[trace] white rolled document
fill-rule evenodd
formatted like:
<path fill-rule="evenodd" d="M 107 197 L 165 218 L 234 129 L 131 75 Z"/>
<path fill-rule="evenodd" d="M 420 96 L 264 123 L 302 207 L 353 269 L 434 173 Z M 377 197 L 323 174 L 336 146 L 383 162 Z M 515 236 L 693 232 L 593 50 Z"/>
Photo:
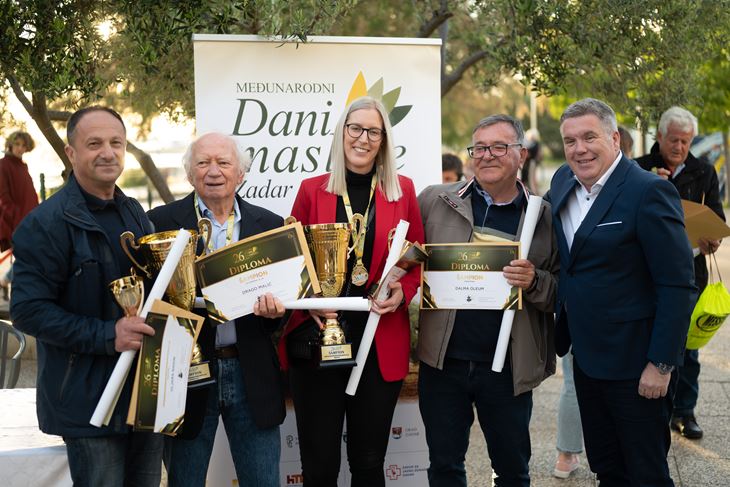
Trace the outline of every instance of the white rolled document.
<path fill-rule="evenodd" d="M 305 298 L 282 303 L 286 309 L 309 310 L 329 310 L 327 309 L 342 311 L 370 311 L 370 302 L 367 298 L 355 297 L 335 297 L 331 298 L 323 297 L 321 298 Z"/>
<path fill-rule="evenodd" d="M 530 195 L 521 233 L 519 239 L 521 250 L 521 258 L 526 259 L 529 252 L 537 223 L 542 202 L 542 197 L 534 195 Z M 515 314 L 515 310 L 512 309 L 503 311 L 503 317 L 501 322 L 497 345 L 492 365 L 492 370 L 496 372 L 501 372 L 505 361 L 511 333 L 512 326 Z"/>
<path fill-rule="evenodd" d="M 114 368 L 90 421 L 91 424 L 97 427 L 108 424 L 135 357 L 137 351 L 130 350 L 122 352 Z M 180 229 L 167 257 L 163 264 L 139 316 L 145 318 L 155 300 L 162 299 L 165 291 L 180 260 L 191 235 L 189 231 Z"/>
<path fill-rule="evenodd" d="M 356 358 L 356 363 L 351 372 L 346 389 L 346 394 L 354 396 L 357 390 L 364 366 L 371 347 L 380 318 L 380 314 L 370 311 L 367 322 Z M 406 235 L 409 227 L 409 222 L 404 220 L 400 220 L 393 237 L 391 244 L 389 253 L 384 266 L 383 276 L 387 276 L 390 270 L 398 261 L 406 239 Z M 378 293 L 375 297 L 376 300 L 382 300 L 387 298 L 390 292 L 388 284 L 384 282 L 380 287 Z"/>

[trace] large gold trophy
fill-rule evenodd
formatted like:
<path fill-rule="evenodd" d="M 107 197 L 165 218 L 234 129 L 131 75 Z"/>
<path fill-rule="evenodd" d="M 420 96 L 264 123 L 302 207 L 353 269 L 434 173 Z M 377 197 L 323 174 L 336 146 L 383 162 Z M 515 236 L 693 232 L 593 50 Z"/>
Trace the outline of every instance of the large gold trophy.
<path fill-rule="evenodd" d="M 171 304 L 189 311 L 194 307 L 196 288 L 194 265 L 196 254 L 196 248 L 199 237 L 204 239 L 204 248 L 207 248 L 209 240 L 212 234 L 212 224 L 207 218 L 201 218 L 198 223 L 198 232 L 189 230 L 191 237 L 176 268 L 165 292 L 166 298 Z M 177 236 L 177 231 L 168 231 L 155 233 L 141 237 L 136 243 L 133 232 L 127 231 L 120 235 L 120 241 L 122 249 L 134 265 L 150 279 L 159 272 L 168 255 Z M 195 388 L 216 382 L 210 372 L 209 361 L 205 360 L 198 344 L 195 342 L 189 375 L 188 388 Z M 141 255 L 147 265 L 141 265 L 132 254 L 130 247 Z"/>
<path fill-rule="evenodd" d="M 353 224 L 345 223 L 319 224 L 305 226 L 304 231 L 313 260 L 323 297 L 339 297 L 345 283 L 347 272 L 347 264 L 349 253 L 365 235 L 364 217 L 356 213 L 353 217 Z M 345 335 L 336 319 L 327 319 L 324 328 L 321 333 L 318 356 L 320 367 L 347 366 L 352 366 L 356 363 L 352 356 L 351 344 L 346 342 Z M 352 248 L 348 245 L 352 236 L 353 242 Z"/>

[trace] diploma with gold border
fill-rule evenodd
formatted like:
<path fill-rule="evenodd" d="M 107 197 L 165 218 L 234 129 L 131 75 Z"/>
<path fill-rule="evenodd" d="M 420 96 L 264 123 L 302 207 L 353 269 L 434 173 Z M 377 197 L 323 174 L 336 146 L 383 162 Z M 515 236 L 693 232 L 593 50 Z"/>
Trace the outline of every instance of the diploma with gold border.
<path fill-rule="evenodd" d="M 153 336 L 144 336 L 138 359 L 127 422 L 137 431 L 156 432 L 174 436 L 182 425 L 186 401 L 188 376 L 193 346 L 203 322 L 202 317 L 158 300 L 153 305 L 145 320 L 156 332 Z"/>
<path fill-rule="evenodd" d="M 421 309 L 489 309 L 493 310 L 522 309 L 521 296 L 521 289 L 510 285 L 503 276 L 502 269 L 511 261 L 519 258 L 521 245 L 517 242 L 491 242 L 487 243 L 441 244 L 427 244 L 428 260 L 424 263 L 421 286 L 422 292 Z"/>
<path fill-rule="evenodd" d="M 261 295 L 269 292 L 284 302 L 307 297 L 320 291 L 319 285 L 301 224 L 297 222 L 241 240 L 200 258 L 196 262 L 196 272 L 210 318 L 215 321 L 222 323 L 250 314 L 257 299 Z"/>

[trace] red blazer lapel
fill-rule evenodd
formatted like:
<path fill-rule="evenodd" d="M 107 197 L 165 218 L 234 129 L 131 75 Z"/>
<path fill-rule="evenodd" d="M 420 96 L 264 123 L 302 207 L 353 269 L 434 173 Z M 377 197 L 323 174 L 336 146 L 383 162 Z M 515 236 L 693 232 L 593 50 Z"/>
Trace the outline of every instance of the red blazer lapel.
<path fill-rule="evenodd" d="M 376 228 L 371 265 L 371 270 L 366 288 L 367 286 L 368 290 L 375 280 L 380 278 L 380 272 L 384 264 L 388 251 L 388 243 L 387 236 L 390 229 L 395 227 L 397 223 L 395 220 L 396 214 L 396 206 L 399 202 L 390 202 L 386 200 L 384 194 L 378 188 L 375 198 L 375 207 L 376 211 L 375 216 L 376 224 Z"/>
<path fill-rule="evenodd" d="M 326 191 L 322 187 L 317 187 L 314 196 L 314 202 L 316 206 L 316 216 L 314 221 L 317 223 L 336 223 L 337 199 L 337 195 Z"/>

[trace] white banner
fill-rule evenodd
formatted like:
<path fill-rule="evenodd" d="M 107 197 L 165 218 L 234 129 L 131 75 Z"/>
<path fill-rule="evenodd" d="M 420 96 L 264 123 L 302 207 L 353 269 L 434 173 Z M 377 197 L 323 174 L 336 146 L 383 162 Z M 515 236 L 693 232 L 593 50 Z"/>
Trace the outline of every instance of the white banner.
<path fill-rule="evenodd" d="M 420 487 L 428 485 L 427 470 L 429 463 L 424 426 L 418 408 L 417 400 L 400 398 L 396 407 L 393 418 L 384 467 L 387 487 Z M 288 404 L 286 418 L 280 429 L 281 440 L 280 483 L 281 487 L 294 487 L 303 485 L 295 414 L 292 406 Z M 207 486 L 234 486 L 238 484 L 225 430 L 221 421 L 219 422 L 207 476 Z M 347 433 L 345 425 L 341 447 L 342 453 L 338 485 L 342 487 L 350 485 L 350 475 L 346 450 Z"/>
<path fill-rule="evenodd" d="M 211 35 L 194 34 L 195 90 L 197 131 L 199 135 L 213 131 L 233 135 L 241 149 L 251 154 L 253 163 L 239 194 L 246 200 L 285 216 L 289 214 L 301 180 L 326 172 L 334 127 L 348 102 L 365 94 L 381 99 L 389 112 L 400 173 L 414 179 L 417 192 L 441 181 L 440 39 L 424 39 L 335 37 L 310 37 L 307 43 L 285 42 L 253 36 Z"/>

